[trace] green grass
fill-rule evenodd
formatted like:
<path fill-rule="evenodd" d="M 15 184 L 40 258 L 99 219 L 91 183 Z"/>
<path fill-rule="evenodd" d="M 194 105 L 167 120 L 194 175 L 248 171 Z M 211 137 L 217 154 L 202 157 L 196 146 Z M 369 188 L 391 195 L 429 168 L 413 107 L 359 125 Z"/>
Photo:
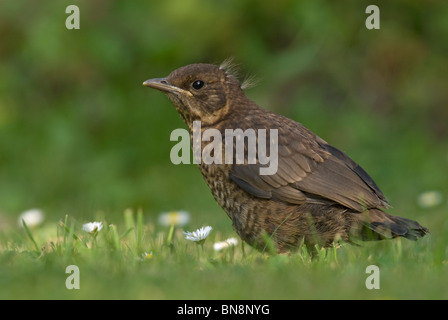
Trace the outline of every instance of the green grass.
<path fill-rule="evenodd" d="M 241 245 L 218 252 L 213 250 L 213 243 L 236 235 L 232 233 L 224 234 L 215 228 L 205 241 L 202 252 L 197 244 L 184 238 L 181 228 L 175 228 L 170 239 L 170 228 L 157 225 L 155 221 L 146 221 L 142 211 L 125 210 L 121 220 L 113 223 L 103 220 L 103 228 L 94 236 L 82 230 L 82 224 L 67 216 L 57 222 L 50 222 L 36 228 L 10 230 L 0 233 L 0 299 L 7 299 L 447 299 L 448 295 L 446 288 L 447 258 L 447 225 L 441 225 L 436 236 L 428 236 L 416 242 L 403 239 L 371 243 L 360 246 L 343 245 L 325 250 L 320 248 L 317 259 L 311 259 L 305 250 L 289 255 L 271 255 L 259 253 L 247 245 Z M 367 290 L 365 283 L 367 278 L 366 269 L 368 265 L 377 265 L 380 270 L 380 289 Z M 68 265 L 78 265 L 80 289 L 66 289 L 66 280 L 72 273 L 65 273 Z M 144 252 L 153 253 L 151 257 L 143 257 Z"/>

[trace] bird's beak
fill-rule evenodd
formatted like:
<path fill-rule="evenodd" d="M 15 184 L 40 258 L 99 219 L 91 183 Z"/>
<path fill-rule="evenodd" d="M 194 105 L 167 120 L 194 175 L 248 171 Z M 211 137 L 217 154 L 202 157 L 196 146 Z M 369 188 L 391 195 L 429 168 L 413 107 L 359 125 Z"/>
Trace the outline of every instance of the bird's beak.
<path fill-rule="evenodd" d="M 188 91 L 177 87 L 170 84 L 169 83 L 166 78 L 153 78 L 155 79 L 150 79 L 143 82 L 143 85 L 147 87 L 153 88 L 164 92 L 171 93 L 178 93 L 190 96 L 192 96 L 191 92 Z"/>

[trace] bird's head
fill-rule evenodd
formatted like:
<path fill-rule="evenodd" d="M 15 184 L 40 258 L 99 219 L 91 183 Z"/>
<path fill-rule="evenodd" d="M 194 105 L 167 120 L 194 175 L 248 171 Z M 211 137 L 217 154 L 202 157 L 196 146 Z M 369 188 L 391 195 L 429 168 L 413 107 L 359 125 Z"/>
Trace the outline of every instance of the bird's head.
<path fill-rule="evenodd" d="M 231 112 L 231 105 L 230 100 L 234 99 L 244 99 L 245 97 L 242 86 L 237 79 L 228 70 L 228 66 L 224 65 L 219 66 L 211 64 L 201 64 L 188 65 L 175 70 L 165 78 L 157 78 L 146 80 L 142 85 L 165 92 L 176 108 L 190 129 L 193 121 L 200 121 L 205 124 L 215 124 L 225 117 L 227 113 Z"/>

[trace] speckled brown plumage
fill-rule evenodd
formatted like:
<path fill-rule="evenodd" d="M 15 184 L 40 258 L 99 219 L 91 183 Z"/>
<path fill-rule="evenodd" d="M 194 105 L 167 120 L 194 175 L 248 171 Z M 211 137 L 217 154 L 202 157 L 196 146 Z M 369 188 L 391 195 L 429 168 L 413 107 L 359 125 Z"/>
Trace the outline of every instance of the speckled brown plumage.
<path fill-rule="evenodd" d="M 327 246 L 338 240 L 353 242 L 359 240 L 378 240 L 388 238 L 403 237 L 414 240 L 425 235 L 428 229 L 409 219 L 391 215 L 383 211 L 390 206 L 385 197 L 373 180 L 363 169 L 345 154 L 332 146 L 299 123 L 261 108 L 246 97 L 238 80 L 223 67 L 207 64 L 193 64 L 175 70 L 166 78 L 151 79 L 144 82 L 145 86 L 155 88 L 166 93 L 187 125 L 193 140 L 193 121 L 201 121 L 201 132 L 211 128 L 219 130 L 224 141 L 225 129 L 253 129 L 258 133 L 260 129 L 266 129 L 269 137 L 270 129 L 278 129 L 278 171 L 272 175 L 259 175 L 260 163 L 248 164 L 247 159 L 244 164 L 198 164 L 199 168 L 214 197 L 232 221 L 234 229 L 244 241 L 261 250 L 265 247 L 266 235 L 275 241 L 278 252 L 288 252 L 303 244 L 311 246 L 315 244 Z M 202 141 L 202 149 L 209 143 Z M 223 144 L 222 156 L 224 160 L 225 151 Z"/>

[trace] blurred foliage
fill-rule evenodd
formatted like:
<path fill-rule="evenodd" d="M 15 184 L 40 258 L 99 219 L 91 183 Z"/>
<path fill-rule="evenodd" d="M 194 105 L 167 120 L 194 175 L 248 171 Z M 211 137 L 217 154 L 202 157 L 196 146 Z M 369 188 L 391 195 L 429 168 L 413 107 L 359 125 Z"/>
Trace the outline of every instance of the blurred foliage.
<path fill-rule="evenodd" d="M 260 79 L 258 86 L 247 91 L 248 95 L 260 105 L 292 118 L 304 124 L 330 143 L 345 151 L 369 172 L 402 215 L 411 216 L 417 195 L 427 189 L 447 190 L 448 154 L 448 89 L 448 3 L 444 1 L 409 1 L 381 2 L 312 0 L 246 1 L 173 0 L 169 1 L 29 1 L 0 0 L 0 215 L 8 217 L 32 207 L 42 208 L 51 216 L 61 217 L 66 214 L 79 217 L 87 217 L 100 210 L 110 214 L 121 213 L 127 207 L 142 207 L 146 213 L 182 208 L 230 224 L 213 200 L 195 165 L 173 166 L 169 158 L 169 152 L 174 143 L 168 140 L 173 129 L 185 126 L 166 97 L 141 85 L 148 78 L 165 76 L 182 65 L 199 62 L 219 63 L 231 55 L 240 66 L 241 75 L 252 74 Z M 366 30 L 367 4 L 377 4 L 381 11 L 381 30 Z M 74 3 L 80 8 L 80 30 L 67 30 L 65 8 Z M 429 218 L 418 220 L 431 228 Z"/>

